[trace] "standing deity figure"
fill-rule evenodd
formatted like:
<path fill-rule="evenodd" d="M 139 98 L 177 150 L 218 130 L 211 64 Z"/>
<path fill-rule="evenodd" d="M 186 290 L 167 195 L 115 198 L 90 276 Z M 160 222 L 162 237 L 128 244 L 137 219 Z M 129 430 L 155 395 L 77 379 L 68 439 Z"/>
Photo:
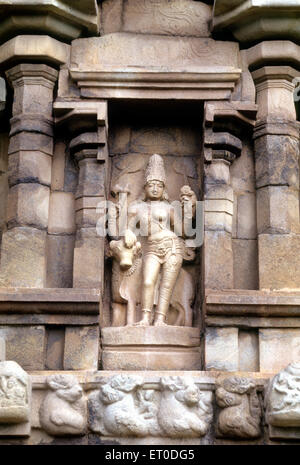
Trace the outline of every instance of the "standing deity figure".
<path fill-rule="evenodd" d="M 196 202 L 196 196 L 189 186 L 182 187 L 180 198 L 180 212 L 169 203 L 166 188 L 166 178 L 163 160 L 160 155 L 154 154 L 150 159 L 146 169 L 144 190 L 145 194 L 144 200 L 131 204 L 128 210 L 128 227 L 124 234 L 124 246 L 131 249 L 137 242 L 137 226 L 140 234 L 145 237 L 145 245 L 143 249 L 143 270 L 141 300 L 142 318 L 136 325 L 143 326 L 148 326 L 152 324 L 152 314 L 156 290 L 161 272 L 158 294 L 158 301 L 154 319 L 154 326 L 166 326 L 166 319 L 173 291 L 182 266 L 184 255 L 184 242 L 180 236 L 184 236 L 185 216 L 184 212 L 190 211 L 190 221 L 194 214 Z M 183 208 L 187 202 L 190 208 Z"/>

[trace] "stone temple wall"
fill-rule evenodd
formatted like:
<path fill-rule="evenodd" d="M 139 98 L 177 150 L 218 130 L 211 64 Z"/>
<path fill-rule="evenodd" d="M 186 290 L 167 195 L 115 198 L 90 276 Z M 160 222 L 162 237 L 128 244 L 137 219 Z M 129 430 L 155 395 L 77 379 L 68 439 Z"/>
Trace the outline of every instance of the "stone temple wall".
<path fill-rule="evenodd" d="M 245 0 L 114 0 L 54 1 L 0 1 L 0 444 L 272 444 L 300 442 L 299 388 L 300 328 L 299 114 L 295 111 L 299 100 L 300 49 L 298 0 L 249 2 Z M 191 226 L 200 225 L 203 241 L 191 246 L 184 217 L 175 223 L 176 214 L 183 211 L 185 202 L 189 202 Z M 101 236 L 98 229 L 111 227 L 114 218 L 127 213 L 129 220 L 124 233 L 118 227 Z M 143 223 L 153 228 L 147 236 L 134 233 Z M 111 212 L 105 211 L 107 200 L 114 206 Z"/>

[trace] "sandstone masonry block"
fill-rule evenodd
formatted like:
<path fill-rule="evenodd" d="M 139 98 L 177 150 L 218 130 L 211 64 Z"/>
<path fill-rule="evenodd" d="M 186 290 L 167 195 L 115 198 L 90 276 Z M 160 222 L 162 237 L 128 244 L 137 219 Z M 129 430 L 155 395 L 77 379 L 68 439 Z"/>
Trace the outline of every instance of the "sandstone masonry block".
<path fill-rule="evenodd" d="M 46 286 L 50 288 L 72 288 L 73 278 L 73 259 L 75 239 L 75 235 L 47 235 L 47 265 Z"/>
<path fill-rule="evenodd" d="M 6 359 L 16 361 L 25 371 L 36 370 L 44 370 L 45 342 L 45 329 L 41 326 L 0 326 L 0 337 L 4 337 L 6 341 Z"/>
<path fill-rule="evenodd" d="M 9 182 L 10 186 L 21 183 L 39 183 L 43 185 L 50 186 L 51 180 L 51 170 L 52 158 L 48 155 L 42 152 L 36 151 L 21 151 L 16 153 L 10 154 L 9 159 L 9 169 L 8 167 Z"/>
<path fill-rule="evenodd" d="M 205 231 L 205 242 L 204 246 L 205 256 L 205 284 L 207 288 L 218 289 L 229 289 L 233 287 L 233 265 L 232 242 L 231 235 L 224 231 Z"/>
<path fill-rule="evenodd" d="M 8 227 L 23 226 L 35 227 L 41 229 L 47 228 L 48 224 L 49 202 L 50 191 L 48 187 L 35 183 L 25 183 L 14 186 L 9 190 L 8 199 L 7 217 Z"/>
<path fill-rule="evenodd" d="M 98 370 L 99 347 L 100 335 L 98 326 L 93 326 L 79 327 L 73 326 L 71 327 L 67 327 L 65 333 L 64 360 L 64 370 Z"/>
<path fill-rule="evenodd" d="M 238 328 L 224 328 L 210 327 L 206 329 L 205 344 L 205 370 L 228 371 L 239 371 L 239 359 L 238 336 Z"/>
<path fill-rule="evenodd" d="M 297 188 L 299 187 L 299 141 L 293 138 L 287 136 L 273 135 L 266 135 L 255 140 L 256 176 L 256 186 L 259 188 L 270 185 L 285 185 Z"/>
<path fill-rule="evenodd" d="M 0 287 L 24 287 L 43 288 L 45 283 L 46 267 L 46 256 L 45 251 L 46 231 L 42 231 L 34 228 L 24 227 L 18 227 L 3 233 L 2 238 L 0 282 Z"/>
<path fill-rule="evenodd" d="M 300 357 L 300 329 L 275 329 L 259 329 L 259 343 L 260 365 L 260 371 L 265 372 L 278 372 L 293 362 L 298 362 Z"/>
<path fill-rule="evenodd" d="M 211 11 L 210 7 L 201 2 L 197 3 L 190 0 L 172 0 L 167 2 L 163 0 L 156 1 L 155 4 L 147 2 L 142 2 L 138 0 L 128 0 L 124 5 L 123 22 L 124 20 L 123 30 L 129 32 L 148 33 L 164 35 L 210 37 L 209 24 L 211 17 Z"/>
<path fill-rule="evenodd" d="M 49 216 L 48 233 L 51 234 L 73 234 L 76 230 L 75 223 L 74 200 L 74 196 L 72 193 L 60 192 L 52 192 L 50 198 Z"/>
<path fill-rule="evenodd" d="M 258 249 L 257 240 L 233 239 L 232 242 L 233 256 L 234 278 L 234 289 L 246 289 L 253 290 L 258 289 Z"/>
<path fill-rule="evenodd" d="M 300 253 L 300 235 L 295 235 L 291 234 L 281 235 L 261 234 L 258 239 L 259 261 L 259 285 L 260 289 L 286 289 L 300 289 L 300 270 L 298 258 Z"/>

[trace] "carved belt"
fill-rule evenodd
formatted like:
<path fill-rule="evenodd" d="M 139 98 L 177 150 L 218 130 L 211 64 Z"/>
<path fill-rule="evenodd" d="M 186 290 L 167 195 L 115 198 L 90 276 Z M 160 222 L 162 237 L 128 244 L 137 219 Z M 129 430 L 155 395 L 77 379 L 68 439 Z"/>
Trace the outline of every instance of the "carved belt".
<path fill-rule="evenodd" d="M 147 253 L 151 253 L 156 255 L 157 256 L 162 258 L 166 256 L 170 251 L 172 255 L 182 254 L 182 248 L 180 243 L 178 239 L 176 238 L 166 238 L 164 239 L 156 240 L 152 240 L 148 242 Z"/>

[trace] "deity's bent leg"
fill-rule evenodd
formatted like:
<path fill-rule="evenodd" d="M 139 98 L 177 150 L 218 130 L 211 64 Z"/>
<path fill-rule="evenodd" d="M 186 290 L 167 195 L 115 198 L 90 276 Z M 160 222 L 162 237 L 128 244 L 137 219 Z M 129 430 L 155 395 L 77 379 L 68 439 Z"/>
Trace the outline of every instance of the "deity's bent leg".
<path fill-rule="evenodd" d="M 157 326 L 165 324 L 165 322 L 171 299 L 175 284 L 179 274 L 182 264 L 183 259 L 178 253 L 174 261 L 174 254 L 163 264 L 162 271 L 159 296 L 158 307 L 156 311 L 155 320 L 154 325 Z"/>
<path fill-rule="evenodd" d="M 149 254 L 145 258 L 143 268 L 143 278 L 142 293 L 142 297 L 141 301 L 142 305 L 143 319 L 136 325 L 147 325 L 151 324 L 151 317 L 154 301 L 155 286 L 157 281 L 161 264 L 159 262 L 156 257 Z"/>

